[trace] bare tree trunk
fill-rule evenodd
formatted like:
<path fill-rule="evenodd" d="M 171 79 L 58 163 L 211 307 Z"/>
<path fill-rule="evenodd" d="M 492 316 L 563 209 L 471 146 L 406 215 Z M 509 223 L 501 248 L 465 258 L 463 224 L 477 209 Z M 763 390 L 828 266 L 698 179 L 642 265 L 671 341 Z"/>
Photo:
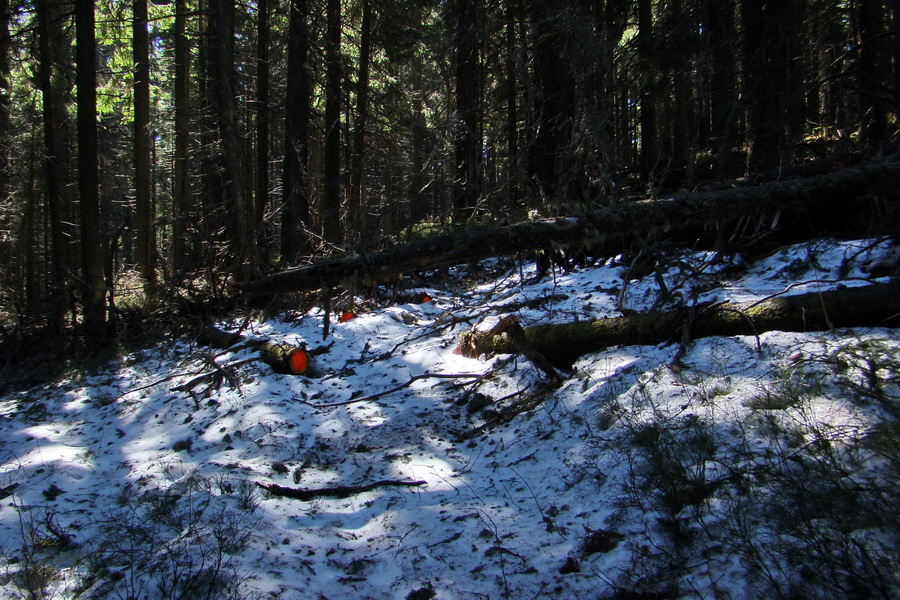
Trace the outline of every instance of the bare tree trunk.
<path fill-rule="evenodd" d="M 363 231 L 362 204 L 365 164 L 365 132 L 368 116 L 369 76 L 370 66 L 372 18 L 372 0 L 362 0 L 362 18 L 360 40 L 359 74 L 357 81 L 357 98 L 351 157 L 351 166 L 347 219 L 348 230 L 357 236 L 361 236 Z"/>
<path fill-rule="evenodd" d="M 892 61 L 891 84 L 895 95 L 900 95 L 900 35 L 892 35 L 890 43 L 890 54 Z M 900 0 L 891 0 L 891 21 L 893 32 L 900 32 Z M 895 122 L 900 122 L 900 101 L 895 97 L 892 108 Z"/>
<path fill-rule="evenodd" d="M 454 11 L 456 44 L 455 73 L 456 130 L 455 137 L 455 180 L 453 207 L 453 221 L 460 224 L 467 222 L 474 216 L 481 185 L 480 134 L 478 124 L 478 89 L 479 35 L 478 14 L 480 0 L 454 0 L 451 4 Z"/>
<path fill-rule="evenodd" d="M 39 66 L 39 77 L 43 109 L 44 157 L 44 193 L 46 200 L 50 239 L 50 268 L 51 280 L 49 288 L 52 304 L 50 320 L 53 328 L 61 323 L 64 306 L 62 290 L 64 286 L 67 261 L 65 257 L 63 227 L 63 190 L 61 158 L 63 152 L 57 115 L 59 101 L 56 88 L 53 84 L 53 76 L 54 60 L 51 43 L 51 24 L 54 19 L 51 0 L 39 0 L 36 4 L 38 22 Z"/>
<path fill-rule="evenodd" d="M 221 188 L 218 192 L 225 207 L 226 217 L 225 228 L 233 273 L 240 278 L 247 277 L 255 267 L 255 242 L 250 225 L 252 210 L 248 212 L 241 157 L 241 150 L 235 92 L 234 33 L 235 6 L 233 0 L 211 0 L 208 39 L 213 43 L 211 61 L 210 99 L 215 115 L 217 132 L 219 137 L 218 164 Z"/>
<path fill-rule="evenodd" d="M 187 9 L 186 0 L 175 0 L 175 43 L 174 56 L 175 60 L 174 89 L 174 119 L 175 143 L 173 165 L 172 200 L 174 217 L 172 231 L 172 273 L 177 277 L 190 265 L 186 261 L 188 253 L 185 242 L 193 238 L 187 233 L 188 199 L 188 149 L 189 145 L 188 84 L 190 68 L 188 43 L 186 33 Z"/>
<path fill-rule="evenodd" d="M 692 128 L 692 113 L 690 109 L 691 95 L 691 78 L 693 74 L 692 60 L 686 64 L 676 65 L 672 72 L 672 80 L 674 96 L 674 121 L 672 125 L 672 163 L 675 168 L 681 169 L 687 166 L 690 158 L 691 143 L 694 132 Z M 682 0 L 670 0 L 670 8 L 675 28 L 679 30 L 676 34 L 676 40 L 681 36 L 681 32 L 687 30 L 691 25 L 685 22 L 688 17 L 685 13 Z"/>
<path fill-rule="evenodd" d="M 341 194 L 340 168 L 341 164 L 341 99 L 342 95 L 341 76 L 341 0 L 327 0 L 326 33 L 325 135 L 322 214 L 323 236 L 325 240 L 334 244 L 340 244 L 342 235 L 340 214 Z"/>
<path fill-rule="evenodd" d="M 506 87 L 505 91 L 506 113 L 506 128 L 505 135 L 507 159 L 506 168 L 506 182 L 511 204 L 515 204 L 518 200 L 520 193 L 520 179 L 518 121 L 519 122 L 517 84 L 517 66 L 520 59 L 521 50 L 517 42 L 516 27 L 516 9 L 519 3 L 511 1 L 506 6 L 505 41 L 505 67 Z"/>
<path fill-rule="evenodd" d="M 886 135 L 886 104 L 883 98 L 885 93 L 882 81 L 880 60 L 883 55 L 883 40 L 879 37 L 883 29 L 883 2 L 874 0 L 859 0 L 858 18 L 859 22 L 858 47 L 858 83 L 860 94 L 860 111 L 861 117 L 859 129 L 860 141 L 865 144 L 871 144 L 883 141 Z"/>
<path fill-rule="evenodd" d="M 649 65 L 653 64 L 651 46 L 653 38 L 653 11 L 652 0 L 638 0 L 638 41 L 639 53 L 645 66 L 644 76 L 649 80 L 643 84 L 640 94 L 640 169 L 642 178 L 645 182 L 650 180 L 658 166 L 661 154 L 660 150 L 659 135 L 657 129 L 657 103 L 656 76 L 652 70 L 648 71 Z"/>
<path fill-rule="evenodd" d="M 96 91 L 96 50 L 94 0 L 75 0 L 77 112 L 81 244 L 83 323 L 86 334 L 91 337 L 104 335 L 106 328 L 106 293 L 103 275 L 99 194 L 99 174 Z"/>
<path fill-rule="evenodd" d="M 269 61 L 269 5 L 268 0 L 257 0 L 258 20 L 257 32 L 258 40 L 257 65 L 256 131 L 257 135 L 256 174 L 256 187 L 254 217 L 257 230 L 257 241 L 263 238 L 261 228 L 268 202 L 269 182 L 269 83 L 270 72 Z"/>
<path fill-rule="evenodd" d="M 133 57 L 135 66 L 134 83 L 134 173 L 136 236 L 136 262 L 144 283 L 145 292 L 149 297 L 155 294 L 156 281 L 155 264 L 155 235 L 152 224 L 151 179 L 150 100 L 150 80 L 148 18 L 147 0 L 133 0 Z"/>
<path fill-rule="evenodd" d="M 744 34 L 743 45 L 744 69 L 744 90 L 748 105 L 748 140 L 750 147 L 748 167 L 752 173 L 774 169 L 779 165 L 784 144 L 785 126 L 784 117 L 786 93 L 786 57 L 783 52 L 785 46 L 783 36 L 784 23 L 780 17 L 789 12 L 789 4 L 795 0 L 741 0 L 741 11 Z"/>
<path fill-rule="evenodd" d="M 739 174 L 733 165 L 732 152 L 737 147 L 738 129 L 736 46 L 735 17 L 733 0 L 706 0 L 706 14 L 707 50 L 710 63 L 710 128 L 714 170 L 714 176 L 731 176 Z"/>
<path fill-rule="evenodd" d="M 575 191 L 582 174 L 574 159 L 573 144 L 573 111 L 575 90 L 570 55 L 573 51 L 568 40 L 566 20 L 574 16 L 570 0 L 555 0 L 544 2 L 529 0 L 528 5 L 529 16 L 532 20 L 534 47 L 535 104 L 537 112 L 536 134 L 529 150 L 529 173 L 537 185 L 539 194 L 546 201 L 559 205 L 576 195 Z"/>
<path fill-rule="evenodd" d="M 10 118 L 10 30 L 9 25 L 12 18 L 9 0 L 0 0 L 0 201 L 5 201 L 10 191 L 10 148 L 12 129 Z"/>
<path fill-rule="evenodd" d="M 284 165 L 283 172 L 283 204 L 281 229 L 282 255 L 286 263 L 293 264 L 309 244 L 303 229 L 309 224 L 309 205 L 307 183 L 309 159 L 310 79 L 307 62 L 309 45 L 307 0 L 290 0 L 285 128 Z"/>

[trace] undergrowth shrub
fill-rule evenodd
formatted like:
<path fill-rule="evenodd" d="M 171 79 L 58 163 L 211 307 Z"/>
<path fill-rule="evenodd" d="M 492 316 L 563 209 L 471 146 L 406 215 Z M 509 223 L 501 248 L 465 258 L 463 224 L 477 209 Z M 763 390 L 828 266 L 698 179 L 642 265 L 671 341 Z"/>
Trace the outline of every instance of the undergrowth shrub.
<path fill-rule="evenodd" d="M 895 508 L 900 505 L 900 446 L 897 442 L 896 399 L 891 392 L 897 365 L 889 346 L 863 340 L 795 364 L 762 397 L 766 401 L 749 404 L 757 411 L 757 439 L 747 438 L 740 454 L 746 462 L 736 466 L 752 476 L 745 494 L 732 497 L 728 517 L 729 539 L 751 573 L 762 576 L 768 584 L 766 593 L 777 598 L 896 598 L 900 590 L 900 514 Z M 858 406 L 874 405 L 885 410 L 830 420 L 820 405 L 831 398 L 846 400 Z M 825 382 L 820 378 L 822 365 L 831 365 L 833 374 Z"/>
<path fill-rule="evenodd" d="M 15 505 L 19 519 L 19 539 L 0 545 L 0 560 L 3 566 L 0 576 L 0 593 L 4 590 L 15 600 L 42 600 L 56 597 L 61 578 L 60 570 L 52 563 L 53 556 L 76 546 L 69 533 L 59 525 L 56 515 L 46 508 L 25 506 L 15 501 Z"/>
<path fill-rule="evenodd" d="M 636 505 L 647 510 L 657 510 L 665 514 L 665 521 L 674 533 L 681 532 L 682 512 L 688 509 L 694 514 L 709 498 L 719 483 L 706 468 L 716 454 L 717 444 L 709 423 L 692 414 L 668 418 L 657 414 L 653 420 L 631 425 L 627 441 L 633 452 L 629 463 L 630 475 L 625 489 Z"/>
<path fill-rule="evenodd" d="M 237 570 L 236 558 L 248 545 L 257 527 L 257 521 L 244 497 L 244 487 L 191 474 L 166 489 L 153 489 L 140 493 L 133 487 L 125 488 L 114 505 L 106 509 L 98 522 L 88 558 L 90 587 L 82 597 L 94 599 L 119 598 L 238 600 L 248 597 L 244 575 Z M 234 494 L 214 494 L 224 490 L 232 490 Z"/>
<path fill-rule="evenodd" d="M 702 379 L 679 379 L 686 403 L 658 397 L 658 374 L 601 406 L 600 417 L 608 426 L 598 444 L 617 453 L 626 464 L 615 525 L 642 523 L 644 533 L 629 538 L 634 564 L 615 577 L 615 585 L 629 593 L 666 594 L 676 597 L 703 597 L 707 593 L 691 586 L 700 572 L 739 564 L 745 572 L 747 589 L 726 591 L 726 597 L 801 599 L 895 599 L 900 597 L 900 423 L 898 408 L 899 345 L 889 340 L 862 339 L 836 346 L 823 341 L 824 350 L 799 352 L 769 372 L 769 377 L 742 406 L 730 402 L 725 393 L 709 393 Z"/>

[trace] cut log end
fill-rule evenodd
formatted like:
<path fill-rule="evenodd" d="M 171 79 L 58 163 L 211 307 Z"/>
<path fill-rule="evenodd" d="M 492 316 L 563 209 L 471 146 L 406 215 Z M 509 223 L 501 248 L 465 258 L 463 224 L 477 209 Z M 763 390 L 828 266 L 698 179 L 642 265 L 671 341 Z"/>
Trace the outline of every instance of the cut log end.
<path fill-rule="evenodd" d="M 305 375 L 309 373 L 310 367 L 310 357 L 308 352 L 304 349 L 290 344 L 273 342 L 269 341 L 261 345 L 259 349 L 262 357 L 276 372 L 297 375 Z"/>
<path fill-rule="evenodd" d="M 580 356 L 616 345 L 640 345 L 673 342 L 683 338 L 685 325 L 690 322 L 690 337 L 753 335 L 772 330 L 805 332 L 810 331 L 823 331 L 838 327 L 900 327 L 900 291 L 894 282 L 820 292 L 770 298 L 754 302 L 692 307 L 696 314 L 692 320 L 687 309 L 681 308 L 666 312 L 646 313 L 616 318 L 528 327 L 518 334 L 505 318 L 488 332 L 469 331 L 462 334 L 457 352 L 474 359 L 485 354 L 524 353 L 524 349 L 532 348 L 541 355 L 554 358 L 554 364 L 570 364 Z"/>
<path fill-rule="evenodd" d="M 305 374 L 309 367 L 309 355 L 304 349 L 294 349 L 290 354 L 288 358 L 288 364 L 292 373 L 298 375 Z"/>

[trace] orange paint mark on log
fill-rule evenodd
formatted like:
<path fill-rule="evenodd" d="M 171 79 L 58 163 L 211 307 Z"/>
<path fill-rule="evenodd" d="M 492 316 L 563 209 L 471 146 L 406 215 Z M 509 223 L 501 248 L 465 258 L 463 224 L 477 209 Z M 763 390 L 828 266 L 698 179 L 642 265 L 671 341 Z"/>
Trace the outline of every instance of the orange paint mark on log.
<path fill-rule="evenodd" d="M 305 373 L 309 366 L 309 354 L 304 350 L 300 349 L 296 349 L 289 355 L 289 365 L 292 373 L 299 375 Z"/>

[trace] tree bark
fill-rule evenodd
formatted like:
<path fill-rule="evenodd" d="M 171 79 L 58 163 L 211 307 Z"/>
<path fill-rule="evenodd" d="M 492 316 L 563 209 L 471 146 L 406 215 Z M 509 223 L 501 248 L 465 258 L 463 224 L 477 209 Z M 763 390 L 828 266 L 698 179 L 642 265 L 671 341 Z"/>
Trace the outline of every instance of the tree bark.
<path fill-rule="evenodd" d="M 283 202 L 281 232 L 281 250 L 284 260 L 289 264 L 294 263 L 308 246 L 308 240 L 304 229 L 309 223 L 309 202 L 306 185 L 309 157 L 310 91 L 311 85 L 308 64 L 309 36 L 307 22 L 308 15 L 307 0 L 290 0 L 288 51 L 283 178 Z"/>
<path fill-rule="evenodd" d="M 339 244 L 342 240 L 342 231 L 340 215 L 341 195 L 341 101 L 342 94 L 341 75 L 341 0 L 327 0 L 327 29 L 325 42 L 326 56 L 325 107 L 325 129 L 322 208 L 321 212 L 323 237 L 328 243 Z"/>
<path fill-rule="evenodd" d="M 269 58 L 269 9 L 267 0 L 259 0 L 257 4 L 258 16 L 257 34 L 258 38 L 257 59 L 257 88 L 256 111 L 257 138 L 256 167 L 256 188 L 254 214 L 255 220 L 254 225 L 257 229 L 261 227 L 265 214 L 268 201 L 269 179 L 269 79 L 270 75 Z M 257 230 L 257 240 L 263 240 L 262 232 Z"/>
<path fill-rule="evenodd" d="M 886 110 L 884 98 L 885 87 L 882 82 L 880 60 L 884 54 L 883 41 L 880 37 L 883 19 L 883 2 L 874 0 L 860 0 L 858 12 L 859 29 L 858 38 L 859 55 L 857 72 L 860 95 L 860 119 L 859 135 L 860 141 L 865 144 L 873 144 L 883 141 L 886 133 Z"/>
<path fill-rule="evenodd" d="M 537 326 L 524 328 L 524 334 L 532 348 L 557 365 L 570 364 L 581 355 L 617 345 L 646 345 L 679 340 L 686 326 L 690 339 L 713 336 L 758 335 L 766 331 L 809 331 L 826 330 L 838 327 L 900 327 L 900 293 L 896 282 L 817 293 L 778 297 L 756 302 L 719 304 L 591 321 Z M 464 356 L 475 357 L 485 354 L 517 353 L 522 344 L 506 335 L 486 335 L 467 331 L 461 338 L 460 351 Z"/>
<path fill-rule="evenodd" d="M 788 58 L 785 54 L 785 16 L 791 14 L 791 6 L 795 0 L 741 0 L 741 15 L 743 27 L 744 93 L 748 107 L 748 141 L 751 148 L 747 166 L 751 173 L 777 168 L 781 160 L 781 154 L 785 146 L 785 112 L 787 108 L 787 64 Z"/>
<path fill-rule="evenodd" d="M 304 489 L 287 487 L 276 484 L 265 484 L 257 482 L 258 486 L 274 496 L 303 500 L 310 500 L 323 497 L 334 498 L 346 498 L 350 496 L 370 491 L 380 487 L 393 486 L 405 486 L 412 487 L 426 485 L 426 481 L 390 480 L 383 480 L 368 484 L 355 486 L 340 486 L 318 489 Z"/>
<path fill-rule="evenodd" d="M 147 0 L 134 0 L 132 29 L 133 35 L 132 46 L 135 69 L 133 86 L 134 94 L 134 174 L 135 200 L 136 240 L 136 262 L 144 284 L 145 293 L 151 295 L 155 293 L 156 278 L 155 269 L 155 237 L 152 225 L 151 182 L 150 98 L 150 81 L 148 11 Z"/>
<path fill-rule="evenodd" d="M 368 118 L 368 104 L 372 25 L 372 0 L 362 0 L 362 17 L 360 39 L 360 51 L 355 118 L 351 156 L 348 207 L 346 219 L 348 230 L 360 238 L 364 229 L 362 216 L 363 208 L 362 204 L 364 181 L 365 130 Z M 362 240 L 357 239 L 355 244 L 360 245 Z"/>
<path fill-rule="evenodd" d="M 643 76 L 649 79 L 643 83 L 640 93 L 640 165 L 641 179 L 648 182 L 654 174 L 660 159 L 659 137 L 657 130 L 657 89 L 656 76 L 653 65 L 652 46 L 654 37 L 653 28 L 653 12 L 651 0 L 638 0 L 638 51 L 646 72 Z"/>
<path fill-rule="evenodd" d="M 517 40 L 516 31 L 516 15 L 517 3 L 509 1 L 506 7 L 505 40 L 505 110 L 506 114 L 505 137 L 507 155 L 506 174 L 506 183 L 511 202 L 517 202 L 519 194 L 519 183 L 520 179 L 518 130 L 519 126 L 518 101 L 517 87 L 518 83 L 517 71 L 518 63 L 521 59 L 521 50 Z"/>
<path fill-rule="evenodd" d="M 44 193 L 46 201 L 50 233 L 50 264 L 51 282 L 50 287 L 53 305 L 50 320 L 54 327 L 60 324 L 64 308 L 63 291 L 67 269 L 67 262 L 65 254 L 65 239 L 63 228 L 64 183 L 62 179 L 62 158 L 63 147 L 59 129 L 59 101 L 57 88 L 53 83 L 53 70 L 55 62 L 51 42 L 52 23 L 55 18 L 51 0 L 39 0 L 35 5 L 38 21 L 39 65 L 39 77 L 43 110 L 44 156 Z"/>
<path fill-rule="evenodd" d="M 479 93 L 478 89 L 479 51 L 479 37 L 478 16 L 480 0 L 455 0 L 452 4 L 456 14 L 455 100 L 456 104 L 455 161 L 456 176 L 453 203 L 453 222 L 461 225 L 469 221 L 474 215 L 480 190 L 482 166 L 480 156 L 481 136 L 478 123 Z"/>
<path fill-rule="evenodd" d="M 83 323 L 86 334 L 95 337 L 102 335 L 106 328 L 106 315 L 105 306 L 106 292 L 104 283 L 100 234 L 101 230 L 99 192 L 99 172 L 97 110 L 96 50 L 94 0 L 75 0 L 76 46 L 77 119 L 81 244 Z"/>
<path fill-rule="evenodd" d="M 733 0 L 706 0 L 706 21 L 705 25 L 710 65 L 710 90 L 709 94 L 710 114 L 711 149 L 715 158 L 714 163 L 717 176 L 733 173 L 731 153 L 737 144 L 737 70 L 734 44 L 735 32 L 735 20 Z"/>
<path fill-rule="evenodd" d="M 211 0 L 210 5 L 211 14 L 209 34 L 213 43 L 212 50 L 214 54 L 212 58 L 213 74 L 211 82 L 212 102 L 220 142 L 219 157 L 223 170 L 221 191 L 227 215 L 226 230 L 234 273 L 239 277 L 245 277 L 254 265 L 255 240 L 251 234 L 250 222 L 253 211 L 248 211 L 243 176 L 235 79 L 235 0 Z"/>
<path fill-rule="evenodd" d="M 10 158 L 11 138 L 13 131 L 10 115 L 10 82 L 11 78 L 10 59 L 10 44 L 11 40 L 9 24 L 12 19 L 12 12 L 9 0 L 0 0 L 0 200 L 5 201 L 10 193 Z"/>
<path fill-rule="evenodd" d="M 656 202 L 644 201 L 617 204 L 597 212 L 557 219 L 521 223 L 505 227 L 466 230 L 372 254 L 325 261 L 274 274 L 252 281 L 234 283 L 234 289 L 247 296 L 262 296 L 291 292 L 311 291 L 335 286 L 366 285 L 392 280 L 407 272 L 436 268 L 557 245 L 573 244 L 590 248 L 611 247 L 624 243 L 636 232 L 667 231 L 670 236 L 680 229 L 708 225 L 723 229 L 743 216 L 752 216 L 772 224 L 776 214 L 781 227 L 791 220 L 788 213 L 795 215 L 795 220 L 810 219 L 821 213 L 833 217 L 831 211 L 822 209 L 831 205 L 852 206 L 851 199 L 867 192 L 880 180 L 900 174 L 900 160 L 892 158 L 808 179 L 777 182 L 754 187 L 709 193 L 684 194 L 669 200 Z"/>
<path fill-rule="evenodd" d="M 186 0 L 175 0 L 174 47 L 174 128 L 175 134 L 172 182 L 172 198 L 173 222 L 171 260 L 173 274 L 177 277 L 191 264 L 187 263 L 186 241 L 192 237 L 187 234 L 186 221 L 188 213 L 188 153 L 189 139 L 188 106 L 189 52 L 186 30 L 187 12 Z"/>
<path fill-rule="evenodd" d="M 573 16 L 570 0 L 551 0 L 546 2 L 530 0 L 526 3 L 532 27 L 534 62 L 534 124 L 530 126 L 536 131 L 528 149 L 528 174 L 537 187 L 537 193 L 548 204 L 561 203 L 569 199 L 577 199 L 582 174 L 578 172 L 574 158 L 573 140 L 575 83 L 573 78 L 570 43 L 566 21 Z"/>
<path fill-rule="evenodd" d="M 310 363 L 310 354 L 307 350 L 290 344 L 264 340 L 253 341 L 240 334 L 224 332 L 208 325 L 202 328 L 198 337 L 198 341 L 213 348 L 225 349 L 245 341 L 259 352 L 260 358 L 272 367 L 275 372 L 284 374 L 303 375 L 313 376 L 317 374 L 314 368 Z"/>

